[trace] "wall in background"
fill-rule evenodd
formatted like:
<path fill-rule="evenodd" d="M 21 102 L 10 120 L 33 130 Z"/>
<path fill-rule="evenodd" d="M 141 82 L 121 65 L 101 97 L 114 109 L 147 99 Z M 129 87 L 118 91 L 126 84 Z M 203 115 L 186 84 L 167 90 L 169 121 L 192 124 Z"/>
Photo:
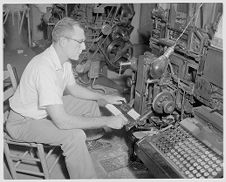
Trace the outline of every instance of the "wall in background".
<path fill-rule="evenodd" d="M 41 23 L 41 19 L 42 15 L 41 11 L 35 6 L 33 5 L 29 6 L 31 7 L 31 11 L 30 13 L 31 19 L 31 23 L 32 37 L 32 41 L 37 41 L 43 39 L 43 31 L 42 31 L 38 29 L 38 25 L 42 24 Z"/>
<path fill-rule="evenodd" d="M 151 33 L 152 27 L 151 16 L 151 12 L 155 5 L 154 3 L 142 3 L 140 8 L 140 12 L 139 29 L 138 28 L 139 36 L 139 42 L 142 43 L 149 45 L 150 31 Z"/>
<path fill-rule="evenodd" d="M 138 32 L 140 21 L 140 14 L 141 4 L 134 4 L 134 8 L 135 14 L 131 23 L 131 24 L 134 28 L 131 34 L 130 39 L 130 40 L 132 44 L 136 44 L 140 43 L 139 38 L 139 32 Z"/>

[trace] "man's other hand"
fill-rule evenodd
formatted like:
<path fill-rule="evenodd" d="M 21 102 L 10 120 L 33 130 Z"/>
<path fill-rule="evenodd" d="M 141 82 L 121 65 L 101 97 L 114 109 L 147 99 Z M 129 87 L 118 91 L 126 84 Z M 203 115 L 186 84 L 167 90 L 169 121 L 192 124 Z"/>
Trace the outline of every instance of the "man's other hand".
<path fill-rule="evenodd" d="M 114 116 L 110 116 L 108 121 L 107 122 L 107 126 L 114 129 L 121 129 L 124 125 L 128 124 L 128 120 L 125 116 L 121 114 L 121 115 Z"/>
<path fill-rule="evenodd" d="M 104 99 L 107 103 L 119 105 L 120 104 L 122 104 L 122 100 L 124 102 L 126 102 L 126 99 L 120 96 L 112 95 L 105 95 Z"/>

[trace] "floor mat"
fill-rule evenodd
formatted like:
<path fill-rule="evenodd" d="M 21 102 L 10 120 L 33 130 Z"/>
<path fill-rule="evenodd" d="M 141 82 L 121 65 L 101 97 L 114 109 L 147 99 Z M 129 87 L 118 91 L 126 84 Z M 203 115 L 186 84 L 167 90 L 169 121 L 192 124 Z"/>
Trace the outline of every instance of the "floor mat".
<path fill-rule="evenodd" d="M 89 153 L 90 152 L 103 149 L 108 149 L 112 147 L 111 143 L 107 142 L 93 141 L 88 141 L 86 142 L 88 149 Z"/>
<path fill-rule="evenodd" d="M 105 170 L 106 172 L 110 172 L 116 170 L 127 166 L 128 164 L 128 156 L 124 155 L 121 155 L 116 157 L 105 159 L 100 161 L 100 163 Z"/>

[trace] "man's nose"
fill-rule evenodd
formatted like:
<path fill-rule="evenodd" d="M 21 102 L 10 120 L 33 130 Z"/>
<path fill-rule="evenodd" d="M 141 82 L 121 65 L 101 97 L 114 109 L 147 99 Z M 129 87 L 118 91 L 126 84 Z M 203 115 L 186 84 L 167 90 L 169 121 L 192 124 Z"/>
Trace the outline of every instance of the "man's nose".
<path fill-rule="evenodd" d="M 86 45 L 84 41 L 82 44 L 82 50 L 85 50 L 86 49 Z"/>

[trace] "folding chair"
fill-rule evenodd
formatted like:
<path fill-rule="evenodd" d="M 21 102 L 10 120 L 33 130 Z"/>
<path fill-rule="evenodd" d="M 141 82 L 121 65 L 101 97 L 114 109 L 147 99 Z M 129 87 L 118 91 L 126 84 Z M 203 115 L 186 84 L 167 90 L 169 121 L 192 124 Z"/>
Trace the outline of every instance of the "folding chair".
<path fill-rule="evenodd" d="M 58 161 L 60 159 L 61 153 L 51 162 L 51 165 L 49 165 L 49 157 L 58 146 L 52 146 L 39 143 L 30 143 L 16 140 L 10 137 L 7 132 L 4 126 L 4 152 L 10 173 L 13 179 L 18 179 L 18 174 L 16 173 L 21 173 L 40 177 L 45 179 L 49 179 L 50 175 Z M 4 83 L 3 81 L 4 89 L 4 125 L 7 120 L 10 108 L 8 105 L 8 99 L 13 95 L 16 90 L 18 83 L 15 70 L 13 70 L 12 66 L 8 63 L 7 69 L 4 73 Z M 29 166 L 29 170 L 23 168 L 22 168 L 24 164 L 27 165 L 31 164 L 39 167 L 35 170 L 30 170 L 31 169 Z M 13 146 L 14 150 L 17 148 L 22 148 L 24 153 L 15 154 L 15 151 L 13 152 Z M 47 152 L 44 152 L 46 148 Z"/>

